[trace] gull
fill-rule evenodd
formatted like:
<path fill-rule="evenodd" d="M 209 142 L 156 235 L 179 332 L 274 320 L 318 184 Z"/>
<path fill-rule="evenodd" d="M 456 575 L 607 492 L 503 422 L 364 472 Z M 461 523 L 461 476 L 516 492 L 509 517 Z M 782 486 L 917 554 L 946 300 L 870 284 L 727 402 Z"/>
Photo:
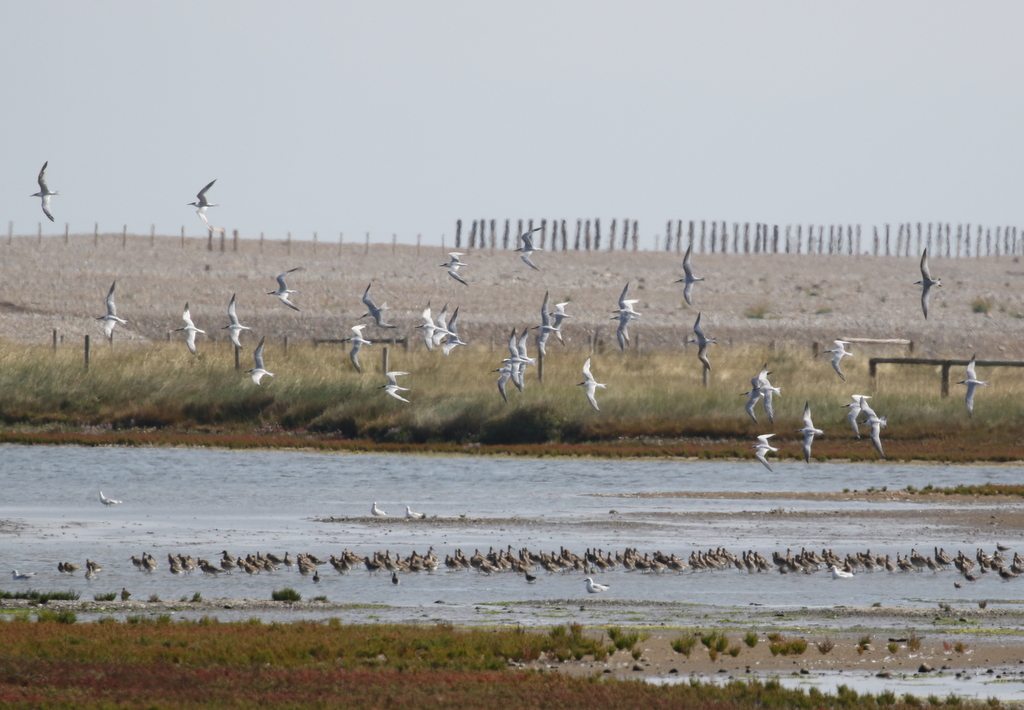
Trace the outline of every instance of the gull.
<path fill-rule="evenodd" d="M 105 335 L 112 344 L 113 329 L 117 323 L 127 324 L 126 320 L 117 317 L 114 299 L 114 293 L 116 284 L 116 280 L 111 286 L 106 297 L 106 304 L 107 314 L 102 317 L 97 317 L 98 320 L 104 321 L 103 328 Z"/>
<path fill-rule="evenodd" d="M 498 389 L 504 401 L 507 403 L 506 385 L 512 374 L 512 365 L 507 363 L 492 372 L 500 373 L 497 383 Z"/>
<path fill-rule="evenodd" d="M 52 223 L 54 219 L 49 209 L 50 203 L 50 196 L 59 195 L 59 192 L 50 191 L 45 181 L 45 173 L 49 161 L 45 161 L 40 171 L 37 180 L 40 190 L 31 196 L 41 198 L 41 204 L 42 210 Z"/>
<path fill-rule="evenodd" d="M 972 418 L 975 390 L 977 386 L 987 386 L 987 381 L 978 381 L 975 370 L 976 360 L 976 355 L 972 355 L 972 358 L 966 368 L 967 378 L 963 381 L 956 383 L 966 385 L 967 389 L 965 400 L 969 418 Z"/>
<path fill-rule="evenodd" d="M 361 301 L 368 307 L 368 312 L 358 318 L 361 319 L 369 316 L 373 318 L 377 327 L 382 328 L 395 328 L 396 326 L 384 322 L 381 313 L 389 308 L 386 301 L 378 308 L 368 294 L 372 284 L 368 284 Z"/>
<path fill-rule="evenodd" d="M 176 329 L 176 332 L 181 331 L 185 331 L 187 335 L 186 344 L 190 352 L 196 356 L 195 338 L 197 333 L 201 333 L 206 334 L 203 330 L 196 328 L 192 320 L 188 303 L 186 303 L 184 309 L 182 317 L 185 324 L 183 327 Z"/>
<path fill-rule="evenodd" d="M 459 336 L 457 326 L 457 321 L 459 313 L 459 308 L 457 307 L 450 320 L 447 327 L 447 336 L 442 346 L 442 353 L 447 357 L 455 347 L 460 345 L 464 346 L 467 345 Z"/>
<path fill-rule="evenodd" d="M 697 278 L 693 276 L 690 262 L 693 245 L 691 243 L 685 253 L 682 266 L 685 274 L 684 278 L 676 281 L 675 283 L 684 283 L 684 298 L 687 304 L 691 306 L 691 297 L 692 287 L 695 282 L 703 281 L 705 278 Z"/>
<path fill-rule="evenodd" d="M 585 362 L 582 369 L 585 380 L 577 386 L 585 386 L 587 399 L 594 408 L 596 410 L 600 411 L 595 398 L 596 388 L 606 388 L 605 384 L 598 383 L 592 375 L 590 368 L 591 358 L 588 358 Z"/>
<path fill-rule="evenodd" d="M 218 206 L 210 203 L 206 197 L 206 193 L 213 185 L 216 181 L 216 179 L 206 185 L 197 195 L 197 201 L 189 203 L 189 206 L 193 206 L 197 207 L 197 213 L 208 229 L 213 229 L 208 220 L 205 214 L 208 208 Z"/>
<path fill-rule="evenodd" d="M 370 345 L 371 341 L 365 339 L 361 331 L 367 324 L 361 324 L 352 327 L 353 336 L 344 340 L 347 342 L 351 342 L 353 346 L 349 354 L 352 362 L 358 372 L 361 373 L 361 368 L 358 359 L 358 353 L 363 345 Z"/>
<path fill-rule="evenodd" d="M 877 417 L 873 411 L 867 421 L 870 428 L 870 438 L 876 450 L 883 459 L 885 457 L 880 439 L 880 429 L 886 428 L 887 424 L 886 417 Z"/>
<path fill-rule="evenodd" d="M 386 512 L 377 507 L 377 503 L 373 502 L 371 510 L 371 514 L 375 517 L 387 517 Z"/>
<path fill-rule="evenodd" d="M 833 564 L 829 568 L 831 575 L 833 579 L 848 579 L 854 577 L 854 573 L 837 568 L 837 566 Z"/>
<path fill-rule="evenodd" d="M 434 347 L 438 347 L 441 343 L 443 339 L 447 336 L 448 332 L 447 328 L 448 316 L 447 303 L 443 307 L 436 320 L 436 327 L 433 332 L 432 339 Z"/>
<path fill-rule="evenodd" d="M 260 385 L 263 376 L 275 377 L 274 373 L 269 372 L 265 369 L 264 364 L 263 352 L 265 341 L 265 335 L 260 341 L 254 352 L 254 368 L 250 370 L 244 371 L 248 374 L 251 374 L 252 379 L 255 384 Z"/>
<path fill-rule="evenodd" d="M 555 311 L 549 314 L 553 320 L 552 326 L 553 330 L 558 337 L 560 342 L 564 343 L 562 336 L 561 328 L 563 320 L 573 318 L 573 316 L 565 313 L 565 308 L 569 305 L 569 301 L 561 303 L 555 304 Z"/>
<path fill-rule="evenodd" d="M 410 402 L 397 393 L 400 391 L 409 391 L 409 388 L 400 387 L 397 383 L 396 378 L 403 375 L 408 375 L 408 372 L 392 371 L 385 374 L 388 380 L 388 384 L 381 386 L 380 389 L 384 389 L 387 394 L 395 398 L 404 402 Z"/>
<path fill-rule="evenodd" d="M 16 569 L 12 571 L 12 576 L 13 580 L 25 580 L 30 579 L 35 576 L 36 572 L 20 572 Z"/>
<path fill-rule="evenodd" d="M 927 248 L 923 252 L 920 264 L 920 269 L 922 276 L 922 280 L 914 283 L 917 285 L 922 285 L 922 293 L 921 300 L 924 317 L 927 319 L 928 315 L 928 306 L 931 286 L 941 286 L 940 279 L 932 279 L 930 273 L 928 263 Z"/>
<path fill-rule="evenodd" d="M 449 261 L 439 266 L 448 268 L 448 275 L 455 280 L 465 285 L 469 285 L 458 273 L 458 268 L 468 265 L 459 259 L 465 253 L 453 252 L 449 252 Z"/>
<path fill-rule="evenodd" d="M 697 337 L 695 341 L 698 346 L 698 358 L 710 372 L 711 366 L 707 356 L 707 345 L 716 343 L 716 339 L 707 339 L 700 323 L 702 313 L 699 312 L 693 328 L 693 330 Z"/>
<path fill-rule="evenodd" d="M 594 594 L 603 592 L 610 588 L 608 585 L 601 584 L 594 582 L 591 577 L 585 578 L 586 588 L 588 592 Z"/>
<path fill-rule="evenodd" d="M 524 233 L 519 236 L 523 246 L 514 250 L 520 253 L 520 258 L 529 266 L 535 270 L 540 270 L 530 261 L 530 257 L 534 252 L 542 250 L 534 247 L 531 235 L 535 232 L 540 231 L 540 226 Z"/>
<path fill-rule="evenodd" d="M 408 519 L 422 519 L 426 517 L 426 514 L 411 511 L 410 506 L 407 505 L 405 517 Z"/>
<path fill-rule="evenodd" d="M 276 295 L 283 304 L 297 311 L 300 309 L 288 299 L 288 295 L 299 292 L 296 290 L 288 289 L 286 284 L 285 277 L 296 271 L 302 270 L 302 267 L 296 267 L 278 275 L 276 278 L 278 285 L 278 289 L 267 293 L 267 295 Z"/>
<path fill-rule="evenodd" d="M 858 419 L 862 411 L 863 400 L 870 397 L 857 394 L 852 396 L 852 403 L 842 406 L 850 410 L 847 416 L 850 424 L 854 431 L 856 438 L 860 438 Z"/>
<path fill-rule="evenodd" d="M 848 341 L 834 340 L 836 347 L 831 350 L 823 351 L 822 355 L 832 355 L 831 364 L 833 368 L 843 381 L 845 381 L 845 377 L 842 372 L 840 367 L 840 363 L 843 357 L 848 356 L 852 356 L 852 353 L 846 350 L 844 346 L 850 344 Z"/>
<path fill-rule="evenodd" d="M 237 349 L 243 349 L 239 338 L 242 330 L 251 330 L 251 328 L 241 325 L 236 314 L 236 296 L 234 293 L 229 304 L 227 313 L 230 321 L 229 325 L 222 328 L 230 331 L 229 335 L 232 342 Z"/>
<path fill-rule="evenodd" d="M 122 501 L 106 497 L 102 491 L 99 491 L 99 497 L 100 501 L 103 505 L 108 506 L 118 505 L 122 503 Z"/>
<path fill-rule="evenodd" d="M 418 329 L 422 329 L 424 332 L 423 338 L 428 351 L 433 351 L 434 347 L 433 338 L 434 334 L 438 329 L 433 320 L 431 314 L 431 309 L 429 303 L 422 313 L 422 317 L 424 321 L 421 325 L 415 326 Z"/>
<path fill-rule="evenodd" d="M 751 447 L 751 448 L 756 450 L 755 457 L 770 471 L 774 472 L 765 457 L 766 453 L 779 451 L 777 447 L 772 447 L 767 440 L 775 434 L 763 434 L 758 436 L 759 443 Z"/>
<path fill-rule="evenodd" d="M 804 438 L 803 445 L 803 450 L 806 462 L 810 463 L 811 447 L 815 434 L 825 434 L 822 430 L 815 428 L 812 421 L 809 402 L 806 402 L 803 417 L 804 427 L 796 432 L 803 434 Z"/>

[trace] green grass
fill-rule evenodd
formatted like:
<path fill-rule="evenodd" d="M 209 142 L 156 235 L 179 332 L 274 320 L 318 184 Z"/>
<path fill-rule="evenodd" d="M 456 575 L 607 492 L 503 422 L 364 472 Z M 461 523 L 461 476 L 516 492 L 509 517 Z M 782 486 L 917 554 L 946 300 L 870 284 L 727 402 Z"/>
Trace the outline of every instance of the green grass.
<path fill-rule="evenodd" d="M 69 590 L 61 592 L 41 592 L 37 590 L 29 589 L 30 590 L 12 592 L 10 591 L 0 590 L 0 599 L 12 599 L 27 600 L 39 604 L 45 604 L 51 600 L 59 600 L 72 601 L 80 599 L 80 594 L 73 590 Z"/>
<path fill-rule="evenodd" d="M 301 596 L 298 592 L 291 588 L 285 588 L 281 590 L 273 590 L 271 596 L 273 601 L 294 602 L 301 601 Z"/>

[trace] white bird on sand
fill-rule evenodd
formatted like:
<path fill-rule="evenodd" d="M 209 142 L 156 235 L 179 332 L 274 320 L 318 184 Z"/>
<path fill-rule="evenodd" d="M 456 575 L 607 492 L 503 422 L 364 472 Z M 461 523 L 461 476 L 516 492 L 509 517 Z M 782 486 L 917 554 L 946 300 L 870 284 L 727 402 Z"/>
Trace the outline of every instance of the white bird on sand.
<path fill-rule="evenodd" d="M 832 579 L 848 579 L 854 577 L 854 573 L 841 570 L 834 565 L 830 565 L 829 569 L 831 573 Z"/>
<path fill-rule="evenodd" d="M 371 514 L 376 517 L 387 517 L 387 513 L 379 508 L 378 507 L 376 502 L 373 502 L 371 510 Z"/>
<path fill-rule="evenodd" d="M 433 338 L 435 332 L 437 328 L 432 318 L 429 302 L 427 306 L 422 313 L 423 323 L 414 327 L 424 331 L 423 339 L 428 351 L 433 351 L 434 347 Z"/>
<path fill-rule="evenodd" d="M 693 276 L 690 261 L 693 246 L 691 242 L 685 253 L 682 266 L 685 274 L 684 278 L 676 281 L 675 283 L 684 283 L 684 298 L 687 304 L 691 306 L 691 295 L 693 283 L 705 280 L 702 278 L 697 278 Z"/>
<path fill-rule="evenodd" d="M 49 220 L 53 223 L 54 219 L 50 211 L 50 196 L 60 195 L 54 191 L 50 191 L 45 180 L 45 172 L 48 165 L 48 161 L 46 161 L 39 172 L 37 180 L 40 190 L 31 196 L 41 198 L 41 204 L 42 210 Z"/>
<path fill-rule="evenodd" d="M 823 351 L 822 355 L 832 355 L 831 364 L 834 369 L 843 381 L 845 381 L 845 377 L 841 371 L 840 364 L 843 357 L 854 355 L 845 349 L 845 345 L 849 344 L 849 341 L 834 340 L 836 347 L 831 350 Z"/>
<path fill-rule="evenodd" d="M 886 417 L 879 417 L 872 411 L 867 421 L 870 428 L 870 438 L 876 450 L 883 459 L 885 457 L 880 438 L 880 430 L 887 427 Z"/>
<path fill-rule="evenodd" d="M 465 253 L 453 252 L 449 252 L 449 261 L 440 265 L 443 268 L 448 268 L 447 274 L 455 280 L 465 285 L 469 285 L 458 273 L 458 268 L 468 265 L 459 259 Z"/>
<path fill-rule="evenodd" d="M 704 332 L 700 324 L 702 312 L 699 312 L 692 331 L 696 334 L 696 340 L 692 341 L 698 345 L 698 358 L 710 372 L 711 366 L 707 356 L 707 345 L 716 343 L 715 339 L 707 339 Z"/>
<path fill-rule="evenodd" d="M 408 375 L 408 372 L 392 371 L 385 374 L 388 380 L 388 384 L 381 386 L 380 389 L 383 389 L 389 395 L 404 402 L 410 402 L 406 399 L 397 393 L 400 391 L 409 391 L 409 388 L 400 387 L 397 383 L 396 378 L 403 375 Z"/>
<path fill-rule="evenodd" d="M 103 326 L 104 333 L 108 340 L 112 343 L 112 336 L 114 328 L 117 323 L 127 324 L 126 320 L 119 318 L 116 314 L 116 308 L 114 300 L 114 293 L 116 284 L 116 280 L 111 286 L 106 297 L 106 306 L 107 314 L 102 317 L 97 317 L 97 320 L 104 321 Z"/>
<path fill-rule="evenodd" d="M 532 234 L 540 230 L 540 226 L 520 235 L 518 239 L 522 241 L 522 246 L 514 250 L 520 253 L 520 258 L 529 266 L 535 270 L 540 270 L 530 261 L 530 256 L 537 251 L 542 250 L 533 246 Z"/>
<path fill-rule="evenodd" d="M 569 305 L 569 301 L 555 304 L 555 311 L 548 314 L 552 317 L 552 325 L 553 331 L 559 337 L 560 342 L 564 342 L 561 329 L 563 320 L 575 317 L 565 312 L 565 308 Z"/>
<path fill-rule="evenodd" d="M 236 296 L 234 293 L 229 304 L 227 313 L 230 321 L 229 325 L 222 328 L 230 331 L 229 335 L 232 342 L 238 349 L 243 349 L 240 340 L 240 333 L 244 330 L 251 330 L 251 328 L 241 325 L 236 313 Z"/>
<path fill-rule="evenodd" d="M 608 585 L 601 584 L 593 581 L 592 577 L 587 577 L 585 580 L 587 592 L 592 594 L 604 592 L 609 589 Z"/>
<path fill-rule="evenodd" d="M 183 327 L 176 329 L 176 332 L 181 331 L 186 332 L 186 344 L 190 352 L 196 356 L 196 352 L 195 338 L 197 333 L 201 333 L 205 334 L 205 331 L 197 328 L 194 324 L 191 317 L 188 303 L 186 303 L 183 311 L 182 318 L 185 324 Z"/>
<path fill-rule="evenodd" d="M 775 452 L 779 449 L 771 446 L 767 440 L 775 434 L 763 434 L 758 436 L 759 443 L 751 447 L 751 448 L 756 450 L 755 457 L 770 471 L 774 472 L 765 457 L 767 452 Z"/>
<path fill-rule="evenodd" d="M 99 497 L 100 501 L 103 505 L 108 506 L 118 505 L 122 503 L 122 501 L 106 497 L 102 491 L 99 491 Z"/>
<path fill-rule="evenodd" d="M 255 384 L 260 385 L 262 377 L 267 376 L 274 377 L 275 375 L 265 369 L 264 364 L 263 352 L 265 343 L 265 335 L 260 341 L 254 352 L 254 368 L 246 371 L 246 374 L 251 374 L 252 379 Z"/>
<path fill-rule="evenodd" d="M 352 337 L 344 339 L 347 342 L 352 342 L 352 348 L 349 354 L 352 362 L 358 372 L 361 373 L 361 368 L 358 359 L 358 353 L 363 345 L 370 345 L 371 341 L 365 339 L 362 333 L 362 329 L 366 327 L 366 324 L 359 324 L 351 328 L 354 334 Z"/>
<path fill-rule="evenodd" d="M 824 434 L 823 430 L 815 428 L 812 421 L 809 402 L 806 402 L 803 417 L 804 427 L 796 432 L 803 434 L 803 450 L 806 462 L 809 463 L 811 454 L 811 448 L 815 434 Z"/>
<path fill-rule="evenodd" d="M 595 397 L 596 388 L 606 388 L 605 384 L 597 383 L 590 370 L 591 358 L 588 358 L 585 362 L 582 369 L 585 380 L 577 386 L 585 386 L 587 399 L 594 408 L 596 410 L 600 411 Z"/>
<path fill-rule="evenodd" d="M 299 291 L 287 288 L 285 277 L 296 271 L 302 270 L 302 267 L 296 267 L 278 275 L 276 279 L 279 288 L 266 294 L 269 295 L 276 295 L 281 303 L 297 311 L 300 309 L 289 300 L 288 296 Z"/>
<path fill-rule="evenodd" d="M 378 308 L 368 294 L 372 284 L 369 284 L 361 300 L 369 310 L 358 318 L 372 317 L 377 327 L 382 328 L 395 328 L 396 326 L 384 322 L 382 315 L 383 311 L 389 309 L 386 301 Z"/>
<path fill-rule="evenodd" d="M 493 370 L 493 372 L 500 373 L 497 383 L 498 389 L 504 401 L 507 403 L 506 385 L 512 374 L 512 366 L 510 363 L 506 363 L 500 368 Z"/>
<path fill-rule="evenodd" d="M 197 213 L 208 229 L 213 229 L 208 220 L 205 214 L 208 208 L 218 206 L 209 202 L 206 196 L 207 191 L 211 188 L 216 181 L 216 179 L 206 185 L 197 195 L 197 200 L 187 204 L 197 207 Z"/>
<path fill-rule="evenodd" d="M 852 396 L 852 402 L 842 407 L 849 409 L 847 417 L 850 424 L 855 434 L 856 438 L 860 438 L 858 419 L 862 411 L 863 400 L 870 397 L 857 394 Z"/>
<path fill-rule="evenodd" d="M 411 511 L 410 506 L 407 505 L 405 517 L 408 519 L 422 519 L 426 517 L 426 514 Z"/>
<path fill-rule="evenodd" d="M 978 380 L 975 372 L 976 356 L 972 354 L 972 358 L 966 369 L 967 375 L 966 379 L 957 383 L 966 385 L 967 389 L 966 394 L 965 401 L 969 418 L 972 418 L 973 411 L 975 390 L 977 386 L 987 386 L 987 381 L 982 381 Z"/>
<path fill-rule="evenodd" d="M 920 264 L 920 269 L 922 277 L 921 281 L 915 282 L 916 285 L 922 285 L 922 293 L 921 300 L 924 317 L 927 319 L 930 290 L 932 286 L 941 286 L 940 279 L 932 279 L 929 268 L 928 261 L 927 248 L 923 252 Z"/>
<path fill-rule="evenodd" d="M 459 308 L 457 307 L 450 320 L 447 327 L 447 335 L 441 347 L 443 355 L 448 356 L 453 349 L 458 346 L 466 346 L 467 344 L 459 336 L 457 324 L 459 312 Z"/>
<path fill-rule="evenodd" d="M 25 580 L 30 579 L 35 576 L 36 572 L 20 572 L 16 569 L 12 571 L 12 576 L 13 580 Z"/>

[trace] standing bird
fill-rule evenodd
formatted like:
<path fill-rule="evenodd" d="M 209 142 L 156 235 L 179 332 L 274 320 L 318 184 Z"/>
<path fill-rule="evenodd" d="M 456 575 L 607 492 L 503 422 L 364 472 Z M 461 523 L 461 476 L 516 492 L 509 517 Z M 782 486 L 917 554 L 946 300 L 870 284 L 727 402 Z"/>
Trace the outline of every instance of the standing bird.
<path fill-rule="evenodd" d="M 208 230 L 213 229 L 208 220 L 205 214 L 208 208 L 218 206 L 210 203 L 206 196 L 207 191 L 211 188 L 216 181 L 216 179 L 206 185 L 197 195 L 197 201 L 189 203 L 189 206 L 193 206 L 197 207 L 197 213 L 206 226 Z"/>
<path fill-rule="evenodd" d="M 369 295 L 369 290 L 373 284 L 369 284 L 361 300 L 369 310 L 358 318 L 372 317 L 377 327 L 382 328 L 395 328 L 396 326 L 384 322 L 382 312 L 389 308 L 386 302 L 382 303 L 381 307 L 377 307 L 372 299 Z"/>
<path fill-rule="evenodd" d="M 121 601 L 127 601 L 131 598 L 131 594 L 124 586 L 120 594 Z"/>
<path fill-rule="evenodd" d="M 833 563 L 829 568 L 833 580 L 842 579 L 846 579 L 853 578 L 854 574 L 838 568 Z"/>
<path fill-rule="evenodd" d="M 275 375 L 265 369 L 264 364 L 263 352 L 265 343 L 265 335 L 260 341 L 254 352 L 254 368 L 246 371 L 246 374 L 251 374 L 252 379 L 255 384 L 260 385 L 262 377 L 267 376 L 274 377 Z"/>
<path fill-rule="evenodd" d="M 449 261 L 441 265 L 442 268 L 447 267 L 448 269 L 447 273 L 450 277 L 464 285 L 469 285 L 458 273 L 458 268 L 468 265 L 458 258 L 465 254 L 457 252 L 449 252 Z"/>
<path fill-rule="evenodd" d="M 698 358 L 710 372 L 711 366 L 707 356 L 707 345 L 716 343 L 715 339 L 707 339 L 700 323 L 702 312 L 699 312 L 692 331 L 696 334 L 696 340 L 692 341 L 698 345 Z"/>
<path fill-rule="evenodd" d="M 393 371 L 386 373 L 388 384 L 381 386 L 380 389 L 383 389 L 389 395 L 404 402 L 409 402 L 409 401 L 397 393 L 400 391 L 409 391 L 409 388 L 400 387 L 397 383 L 396 377 L 404 375 L 408 375 L 408 372 Z"/>
<path fill-rule="evenodd" d="M 426 514 L 412 511 L 411 510 L 410 506 L 406 505 L 406 510 L 405 517 L 408 519 L 422 519 L 426 517 Z"/>
<path fill-rule="evenodd" d="M 848 356 L 852 356 L 852 353 L 846 350 L 844 346 L 850 343 L 848 341 L 834 340 L 836 347 L 831 350 L 823 351 L 822 355 L 832 355 L 831 364 L 833 368 L 843 381 L 845 381 L 845 377 L 841 371 L 840 364 L 843 357 Z"/>
<path fill-rule="evenodd" d="M 577 386 L 586 386 L 586 395 L 588 400 L 595 410 L 600 411 L 595 396 L 596 388 L 606 388 L 605 384 L 598 383 L 592 375 L 590 370 L 591 358 L 588 358 L 583 365 L 582 371 L 585 378 L 584 382 L 578 384 Z"/>
<path fill-rule="evenodd" d="M 932 279 L 929 271 L 927 250 L 926 248 L 923 252 L 920 264 L 920 269 L 922 276 L 922 280 L 914 283 L 917 285 L 922 285 L 922 293 L 921 300 L 924 317 L 927 319 L 930 290 L 932 286 L 941 286 L 940 279 Z"/>
<path fill-rule="evenodd" d="M 122 501 L 106 497 L 102 491 L 99 491 L 99 497 L 100 501 L 103 505 L 108 506 L 118 505 L 122 503 Z"/>
<path fill-rule="evenodd" d="M 45 180 L 45 173 L 49 161 L 45 161 L 40 171 L 37 180 L 40 190 L 31 196 L 41 198 L 41 204 L 42 210 L 48 219 L 52 222 L 55 220 L 50 211 L 50 196 L 60 195 L 54 191 L 50 191 Z"/>
<path fill-rule="evenodd" d="M 296 290 L 288 289 L 285 279 L 286 276 L 296 271 L 302 270 L 302 267 L 296 267 L 278 275 L 276 278 L 278 285 L 278 289 L 267 293 L 267 295 L 276 295 L 283 304 L 299 312 L 299 308 L 289 300 L 288 295 L 299 292 Z"/>
<path fill-rule="evenodd" d="M 181 331 L 186 332 L 186 344 L 191 354 L 195 355 L 197 354 L 195 342 L 196 333 L 201 333 L 205 334 L 205 331 L 197 328 L 194 324 L 191 317 L 188 303 L 186 303 L 183 311 L 182 318 L 185 324 L 183 327 L 176 329 L 176 332 Z"/>
<path fill-rule="evenodd" d="M 969 418 L 972 418 L 974 403 L 975 390 L 977 386 L 987 386 L 987 381 L 978 381 L 975 370 L 976 360 L 976 355 L 972 355 L 972 358 L 966 368 L 967 378 L 963 381 L 956 383 L 966 385 L 967 389 L 966 394 L 965 401 Z"/>
<path fill-rule="evenodd" d="M 387 517 L 387 513 L 378 507 L 376 502 L 374 501 L 371 508 L 371 514 L 375 517 Z"/>
<path fill-rule="evenodd" d="M 810 463 L 811 448 L 815 434 L 824 434 L 823 430 L 818 429 L 814 427 L 811 416 L 811 411 L 809 406 L 809 402 L 806 402 L 803 417 L 804 427 L 796 432 L 803 434 L 804 438 L 803 443 L 803 450 L 806 463 Z"/>
<path fill-rule="evenodd" d="M 400 581 L 397 576 L 397 573 L 393 571 L 391 577 L 391 581 L 393 585 L 399 585 Z"/>
<path fill-rule="evenodd" d="M 358 373 L 361 373 L 361 368 L 358 359 L 358 353 L 363 345 L 370 345 L 371 341 L 365 339 L 362 334 L 362 329 L 366 327 L 366 324 L 360 324 L 350 328 L 355 335 L 344 340 L 353 344 L 349 356 Z"/>
<path fill-rule="evenodd" d="M 682 266 L 685 274 L 684 278 L 676 281 L 675 283 L 684 283 L 684 298 L 687 304 L 691 306 L 691 295 L 693 284 L 700 281 L 704 281 L 704 278 L 694 278 L 690 263 L 693 246 L 691 242 L 685 253 Z"/>
<path fill-rule="evenodd" d="M 246 330 L 251 330 L 251 328 L 241 325 L 236 314 L 236 296 L 234 293 L 229 304 L 227 313 L 230 321 L 229 325 L 222 328 L 230 331 L 229 335 L 232 342 L 237 349 L 243 349 L 239 339 L 241 331 Z"/>
<path fill-rule="evenodd" d="M 535 232 L 539 231 L 541 227 L 537 227 L 520 235 L 518 239 L 522 241 L 522 246 L 514 250 L 520 253 L 520 257 L 522 261 L 535 270 L 540 270 L 530 261 L 530 256 L 537 251 L 542 250 L 534 247 L 531 235 Z"/>
<path fill-rule="evenodd" d="M 114 300 L 114 293 L 116 284 L 116 280 L 111 286 L 106 297 L 106 306 L 107 314 L 102 317 L 97 317 L 97 320 L 104 321 L 103 326 L 104 333 L 108 340 L 112 343 L 113 330 L 117 323 L 127 324 L 126 320 L 119 318 L 116 314 L 116 308 Z"/>
<path fill-rule="evenodd" d="M 758 460 L 770 471 L 773 472 L 773 470 L 769 464 L 765 457 L 767 452 L 775 452 L 779 449 L 771 446 L 767 440 L 775 434 L 763 434 L 758 436 L 759 443 L 751 447 L 751 448 L 756 450 L 755 455 Z"/>

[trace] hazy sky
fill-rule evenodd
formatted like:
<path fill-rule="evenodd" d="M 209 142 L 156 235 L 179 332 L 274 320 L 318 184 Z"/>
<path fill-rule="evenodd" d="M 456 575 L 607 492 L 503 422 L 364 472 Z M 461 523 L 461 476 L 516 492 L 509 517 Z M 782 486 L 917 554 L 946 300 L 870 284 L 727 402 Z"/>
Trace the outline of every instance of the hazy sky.
<path fill-rule="evenodd" d="M 244 236 L 293 237 L 360 240 L 368 230 L 376 241 L 452 238 L 456 218 L 637 218 L 646 241 L 671 218 L 786 223 L 871 223 L 932 220 L 1016 224 L 1024 171 L 1023 4 L 1015 2 L 562 2 L 247 2 L 64 2 L 0 4 L 0 127 L 0 219 L 14 221 L 16 233 L 34 233 L 41 218 L 34 177 L 46 159 L 56 221 L 49 232 L 122 228 L 136 232 L 205 233 L 189 201 L 214 177 L 212 221 Z"/>

